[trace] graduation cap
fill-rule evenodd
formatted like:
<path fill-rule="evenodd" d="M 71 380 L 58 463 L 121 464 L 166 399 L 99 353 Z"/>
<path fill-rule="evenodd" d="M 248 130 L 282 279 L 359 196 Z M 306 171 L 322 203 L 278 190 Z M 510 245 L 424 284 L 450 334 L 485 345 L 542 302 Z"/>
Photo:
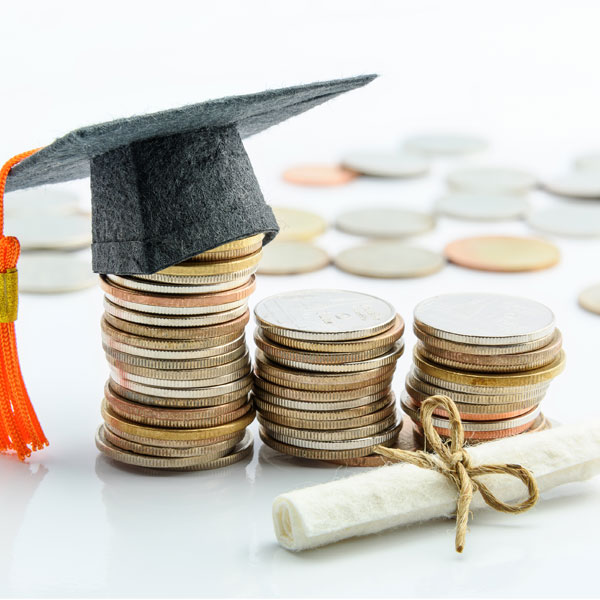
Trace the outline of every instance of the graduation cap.
<path fill-rule="evenodd" d="M 124 119 L 77 129 L 41 149 L 16 156 L 4 165 L 0 173 L 0 351 L 0 450 L 15 450 L 21 459 L 48 444 L 28 397 L 18 364 L 14 327 L 17 311 L 17 281 L 16 264 L 19 253 L 18 240 L 3 234 L 3 192 L 90 176 L 92 197 L 93 270 L 98 273 L 122 275 L 150 274 L 229 242 L 262 233 L 266 244 L 275 237 L 278 227 L 272 211 L 265 202 L 242 142 L 247 137 L 301 113 L 341 94 L 369 83 L 376 76 L 368 75 L 214 100 L 156 113 Z"/>

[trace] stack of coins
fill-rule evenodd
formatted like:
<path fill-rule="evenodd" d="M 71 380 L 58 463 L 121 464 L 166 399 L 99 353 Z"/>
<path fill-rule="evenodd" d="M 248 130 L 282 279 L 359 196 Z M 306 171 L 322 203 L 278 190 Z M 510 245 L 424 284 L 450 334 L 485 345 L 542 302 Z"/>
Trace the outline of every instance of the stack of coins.
<path fill-rule="evenodd" d="M 403 351 L 404 322 L 390 304 L 378 298 L 360 293 L 335 290 L 307 290 L 276 295 L 259 302 L 254 311 L 258 326 L 255 333 L 256 353 L 253 399 L 259 415 L 260 433 L 263 442 L 278 451 L 298 457 L 323 460 L 341 461 L 370 455 L 376 445 L 393 445 L 398 435 L 399 427 L 395 398 L 391 390 L 391 383 L 397 360 Z"/>
<path fill-rule="evenodd" d="M 110 378 L 106 384 L 102 409 L 104 421 L 97 434 L 96 444 L 103 453 L 118 461 L 142 467 L 183 470 L 211 469 L 234 463 L 252 452 L 252 436 L 246 429 L 256 416 L 248 395 L 252 386 L 251 364 L 243 330 L 249 319 L 248 298 L 255 288 L 254 276 L 262 251 L 262 235 L 232 242 L 152 275 L 122 276 L 111 275 L 101 276 L 101 286 L 105 293 L 102 327 L 103 346 L 110 368 Z"/>
<path fill-rule="evenodd" d="M 401 401 L 403 410 L 419 425 L 419 405 L 427 397 L 438 394 L 450 396 L 459 408 L 467 440 L 483 440 L 501 438 L 547 427 L 549 423 L 540 411 L 540 404 L 552 379 L 563 370 L 565 362 L 561 334 L 556 328 L 554 314 L 544 305 L 528 299 L 494 294 L 449 294 L 430 298 L 417 305 L 414 312 L 414 331 L 419 341 L 414 349 L 413 366 L 406 379 L 406 390 Z M 449 435 L 448 414 L 441 410 L 434 418 L 433 426 L 443 436 Z"/>

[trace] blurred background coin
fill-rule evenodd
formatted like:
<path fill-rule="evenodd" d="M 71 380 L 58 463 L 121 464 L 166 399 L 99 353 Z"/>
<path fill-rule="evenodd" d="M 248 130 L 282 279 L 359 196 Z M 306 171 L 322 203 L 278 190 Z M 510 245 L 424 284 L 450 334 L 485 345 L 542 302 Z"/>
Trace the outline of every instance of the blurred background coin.
<path fill-rule="evenodd" d="M 600 315 L 600 282 L 582 291 L 578 298 L 580 306 L 589 311 Z"/>
<path fill-rule="evenodd" d="M 578 170 L 543 182 L 544 188 L 549 192 L 557 195 L 578 198 L 595 199 L 600 197 L 600 171 L 591 170 Z"/>
<path fill-rule="evenodd" d="M 52 214 L 21 214 L 17 215 L 7 215 L 5 223 L 5 230 L 9 235 L 13 235 L 19 239 L 22 250 L 72 249 L 83 248 L 90 245 L 92 241 L 90 218 L 83 215 L 72 214 L 68 215 Z"/>
<path fill-rule="evenodd" d="M 536 178 L 528 172 L 516 169 L 493 167 L 475 167 L 457 170 L 449 174 L 447 180 L 450 187 L 456 190 L 468 192 L 484 192 L 502 194 L 521 194 L 530 191 L 536 184 Z"/>
<path fill-rule="evenodd" d="M 284 180 L 290 183 L 298 185 L 319 186 L 329 186 L 342 185 L 348 183 L 357 177 L 357 173 L 339 166 L 331 165 L 302 165 L 287 169 L 283 175 Z"/>
<path fill-rule="evenodd" d="M 569 204 L 535 212 L 528 217 L 528 224 L 533 228 L 546 233 L 550 233 L 558 236 L 583 238 L 600 237 L 600 206 L 585 204 Z"/>
<path fill-rule="evenodd" d="M 366 237 L 387 239 L 400 238 L 419 234 L 431 230 L 435 225 L 435 220 L 432 215 L 425 213 L 400 209 L 379 207 L 379 208 L 360 209 L 341 214 L 336 221 L 337 228 L 347 233 Z"/>
<path fill-rule="evenodd" d="M 600 152 L 592 153 L 578 157 L 574 162 L 574 168 L 579 171 L 587 171 L 600 172 Z"/>
<path fill-rule="evenodd" d="M 413 177 L 423 175 L 427 173 L 429 169 L 429 163 L 424 157 L 417 154 L 404 152 L 355 152 L 345 156 L 342 161 L 342 165 L 347 168 L 367 176 L 396 178 Z"/>
<path fill-rule="evenodd" d="M 329 256 L 326 251 L 309 242 L 293 241 L 285 242 L 275 241 L 264 248 L 262 258 L 258 270 L 258 274 L 277 275 L 285 275 L 305 273 L 318 270 L 325 267 L 329 264 L 330 260 Z"/>
<path fill-rule="evenodd" d="M 426 134 L 410 137 L 404 143 L 404 148 L 409 151 L 422 153 L 431 156 L 452 156 L 468 154 L 483 151 L 487 146 L 487 142 L 479 137 L 457 134 Z"/>
<path fill-rule="evenodd" d="M 478 270 L 513 272 L 538 270 L 552 267 L 560 261 L 560 253 L 557 247 L 550 243 L 540 239 L 523 237 L 493 236 L 486 236 L 461 239 L 448 244 L 445 249 L 446 257 L 452 262 L 461 266 Z"/>
<path fill-rule="evenodd" d="M 272 209 L 281 231 L 277 234 L 277 241 L 309 241 L 322 234 L 327 230 L 327 223 L 320 215 L 307 211 L 293 208 L 274 206 Z"/>
<path fill-rule="evenodd" d="M 334 265 L 344 271 L 358 275 L 377 278 L 405 278 L 425 276 L 439 271 L 445 264 L 443 256 L 438 253 L 422 248 L 407 245 L 400 242 L 373 242 L 344 250 L 334 258 Z"/>
<path fill-rule="evenodd" d="M 72 214 L 81 210 L 78 196 L 67 191 L 57 189 L 47 186 L 43 186 L 38 188 L 32 188 L 18 191 L 7 194 L 4 200 L 5 210 L 5 215 L 25 215 Z"/>
<path fill-rule="evenodd" d="M 437 212 L 456 218 L 468 220 L 479 220 L 484 221 L 512 219 L 521 217 L 527 212 L 528 206 L 527 200 L 523 195 L 494 194 L 482 192 L 478 193 L 466 193 L 454 192 L 446 195 L 438 200 L 435 207 Z"/>
<path fill-rule="evenodd" d="M 26 252 L 21 255 L 18 265 L 18 273 L 19 291 L 26 293 L 62 293 L 76 291 L 94 286 L 98 280 L 97 274 L 93 273 L 90 257 L 85 254 L 65 252 L 43 252 Z"/>

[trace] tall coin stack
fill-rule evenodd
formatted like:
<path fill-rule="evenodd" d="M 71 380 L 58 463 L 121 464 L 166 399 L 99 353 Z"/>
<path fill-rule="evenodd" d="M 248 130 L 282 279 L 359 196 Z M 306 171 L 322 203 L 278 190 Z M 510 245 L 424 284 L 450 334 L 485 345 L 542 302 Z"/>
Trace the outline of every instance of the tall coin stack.
<path fill-rule="evenodd" d="M 260 435 L 264 443 L 276 450 L 298 457 L 323 460 L 342 461 L 369 455 L 377 445 L 393 445 L 398 435 L 399 427 L 395 398 L 391 390 L 391 384 L 397 360 L 403 351 L 404 322 L 390 304 L 376 297 L 354 292 L 335 290 L 307 290 L 276 295 L 259 302 L 254 311 L 258 326 L 255 332 L 256 354 L 253 399 L 259 415 Z"/>
<path fill-rule="evenodd" d="M 550 427 L 540 410 L 540 404 L 545 395 L 551 380 L 563 370 L 565 363 L 561 334 L 555 326 L 555 318 L 551 310 L 542 304 L 528 299 L 494 294 L 448 294 L 430 298 L 417 305 L 414 311 L 414 331 L 419 341 L 414 349 L 413 366 L 406 379 L 406 390 L 401 400 L 403 411 L 419 425 L 419 406 L 424 399 L 437 394 L 449 396 L 455 401 L 463 421 L 466 439 L 481 440 L 500 438 Z M 434 417 L 433 427 L 443 436 L 449 436 L 448 414 L 439 410 Z"/>
<path fill-rule="evenodd" d="M 241 460 L 252 452 L 252 436 L 246 429 L 256 416 L 248 395 L 252 386 L 251 364 L 243 330 L 249 319 L 248 298 L 255 288 L 254 276 L 262 251 L 262 234 L 229 243 L 152 275 L 121 276 L 111 275 L 101 276 L 101 287 L 105 293 L 102 332 L 103 345 L 110 368 L 110 377 L 105 387 L 102 409 L 104 423 L 98 430 L 96 443 L 101 452 L 118 461 L 142 467 L 181 470 L 196 470 L 218 468 Z"/>

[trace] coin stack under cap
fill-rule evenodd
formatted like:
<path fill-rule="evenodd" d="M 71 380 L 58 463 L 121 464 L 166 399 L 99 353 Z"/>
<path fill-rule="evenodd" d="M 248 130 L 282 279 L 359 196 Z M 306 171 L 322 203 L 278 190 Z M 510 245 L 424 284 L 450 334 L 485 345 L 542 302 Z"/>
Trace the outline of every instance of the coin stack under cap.
<path fill-rule="evenodd" d="M 430 298 L 417 305 L 414 311 L 414 331 L 419 341 L 414 349 L 413 366 L 406 379 L 406 390 L 401 400 L 403 410 L 419 425 L 419 404 L 428 397 L 437 394 L 450 396 L 458 407 L 467 439 L 480 440 L 500 438 L 549 427 L 549 423 L 540 411 L 540 404 L 552 379 L 564 369 L 565 361 L 561 335 L 556 327 L 553 312 L 542 304 L 528 299 L 494 294 L 449 294 Z M 449 435 L 448 413 L 441 411 L 434 415 L 433 427 L 443 436 Z"/>
<path fill-rule="evenodd" d="M 258 412 L 261 439 L 273 449 L 298 457 L 323 460 L 347 461 L 372 454 L 376 445 L 394 445 L 400 427 L 391 385 L 396 363 L 404 348 L 403 340 L 404 322 L 389 303 L 369 295 L 341 290 L 305 290 L 272 296 L 260 302 L 254 310 L 258 326 L 255 332 L 256 354 L 253 399 Z"/>
<path fill-rule="evenodd" d="M 110 368 L 110 377 L 106 385 L 102 409 L 104 421 L 97 434 L 96 444 L 103 453 L 118 461 L 142 467 L 183 470 L 211 469 L 233 464 L 252 452 L 252 436 L 246 429 L 256 416 L 248 395 L 252 386 L 251 364 L 243 330 L 249 319 L 248 298 L 255 288 L 254 276 L 262 251 L 262 234 L 221 246 L 152 275 L 121 276 L 101 275 L 101 286 L 105 293 L 102 332 L 103 345 Z"/>

